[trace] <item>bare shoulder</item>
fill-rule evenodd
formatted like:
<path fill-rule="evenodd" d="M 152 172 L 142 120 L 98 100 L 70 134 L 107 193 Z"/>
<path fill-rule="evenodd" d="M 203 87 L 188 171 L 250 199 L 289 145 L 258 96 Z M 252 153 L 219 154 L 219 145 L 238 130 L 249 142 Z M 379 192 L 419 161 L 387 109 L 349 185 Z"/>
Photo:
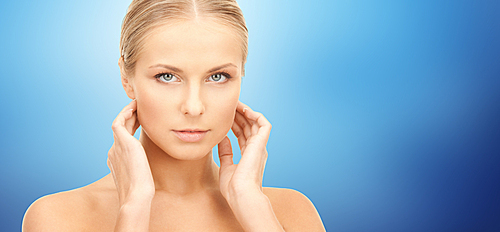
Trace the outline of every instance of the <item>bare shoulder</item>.
<path fill-rule="evenodd" d="M 70 190 L 44 196 L 38 199 L 31 204 L 24 215 L 23 224 L 23 232 L 36 231 L 68 231 L 73 230 L 75 225 L 74 223 L 78 221 L 78 211 L 85 207 L 84 203 L 85 201 L 83 192 L 79 189 Z"/>
<path fill-rule="evenodd" d="M 286 232 L 297 231 L 325 231 L 324 225 L 316 208 L 310 199 L 302 193 L 293 189 L 282 188 L 264 187 L 263 190 L 264 194 L 269 198 L 276 216 L 284 228 Z"/>
<path fill-rule="evenodd" d="M 110 194 L 103 194 L 102 191 L 96 191 L 95 183 L 83 187 L 71 190 L 59 192 L 41 197 L 32 203 L 26 211 L 23 219 L 22 228 L 22 232 L 39 231 L 49 231 L 53 232 L 62 231 L 77 231 L 89 229 L 89 223 L 95 224 L 96 219 L 99 215 L 99 210 L 104 207 L 101 202 L 105 201 L 112 202 L 104 196 Z"/>

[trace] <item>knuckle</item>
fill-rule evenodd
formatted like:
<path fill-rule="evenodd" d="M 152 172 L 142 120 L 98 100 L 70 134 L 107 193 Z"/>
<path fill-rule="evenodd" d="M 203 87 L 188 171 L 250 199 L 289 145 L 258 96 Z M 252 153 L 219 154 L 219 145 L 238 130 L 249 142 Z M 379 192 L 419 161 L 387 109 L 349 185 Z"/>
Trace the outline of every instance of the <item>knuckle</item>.
<path fill-rule="evenodd" d="M 110 159 L 113 159 L 115 155 L 115 150 L 114 145 L 108 152 L 108 161 L 110 161 Z"/>
<path fill-rule="evenodd" d="M 117 122 L 113 122 L 111 127 L 113 131 L 117 130 L 119 126 Z"/>
<path fill-rule="evenodd" d="M 233 131 L 236 137 L 240 137 L 242 135 L 240 131 Z"/>
<path fill-rule="evenodd" d="M 257 115 L 256 120 L 258 120 L 259 118 L 263 118 L 264 117 L 262 113 L 258 112 L 253 112 Z"/>
<path fill-rule="evenodd" d="M 241 122 L 241 127 L 244 128 L 248 126 L 249 125 L 245 122 Z"/>

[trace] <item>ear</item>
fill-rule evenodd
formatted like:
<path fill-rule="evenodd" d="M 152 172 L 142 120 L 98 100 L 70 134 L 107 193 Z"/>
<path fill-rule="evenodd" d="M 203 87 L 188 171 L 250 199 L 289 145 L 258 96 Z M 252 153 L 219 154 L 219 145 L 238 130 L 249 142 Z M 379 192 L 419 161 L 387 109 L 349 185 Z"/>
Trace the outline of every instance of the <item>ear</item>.
<path fill-rule="evenodd" d="M 123 57 L 122 55 L 119 59 L 118 64 L 120 68 L 121 80 L 123 87 L 127 95 L 130 99 L 136 99 L 135 95 L 134 90 L 133 82 L 130 76 L 128 76 L 126 71 L 125 70 L 125 66 L 124 62 Z"/>

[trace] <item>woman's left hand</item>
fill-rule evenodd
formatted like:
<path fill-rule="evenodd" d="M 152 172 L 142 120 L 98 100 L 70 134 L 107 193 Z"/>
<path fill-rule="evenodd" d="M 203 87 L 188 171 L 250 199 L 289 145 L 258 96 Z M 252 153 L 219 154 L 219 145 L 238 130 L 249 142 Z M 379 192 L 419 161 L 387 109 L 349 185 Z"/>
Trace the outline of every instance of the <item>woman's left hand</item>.
<path fill-rule="evenodd" d="M 268 155 L 266 147 L 271 129 L 271 124 L 262 114 L 254 111 L 245 104 L 238 102 L 236 113 L 232 128 L 233 132 L 238 139 L 238 143 L 241 151 L 241 158 L 238 164 L 233 164 L 233 154 L 229 138 L 227 136 L 219 143 L 218 147 L 220 162 L 220 167 L 219 176 L 221 193 L 229 203 L 236 201 L 240 198 L 247 198 L 249 194 L 262 194 L 262 182 L 265 165 Z"/>
<path fill-rule="evenodd" d="M 260 113 L 254 111 L 245 104 L 238 102 L 236 113 L 232 128 L 233 132 L 238 139 L 238 143 L 241 151 L 241 158 L 238 164 L 233 164 L 233 154 L 229 138 L 227 136 L 219 143 L 218 148 L 220 163 L 219 177 L 221 193 L 228 203 L 238 221 L 245 231 L 278 231 L 283 232 L 284 230 L 277 218 L 268 197 L 263 193 L 262 182 L 265 165 L 268 155 L 266 148 L 271 129 L 271 125 L 267 119 Z"/>

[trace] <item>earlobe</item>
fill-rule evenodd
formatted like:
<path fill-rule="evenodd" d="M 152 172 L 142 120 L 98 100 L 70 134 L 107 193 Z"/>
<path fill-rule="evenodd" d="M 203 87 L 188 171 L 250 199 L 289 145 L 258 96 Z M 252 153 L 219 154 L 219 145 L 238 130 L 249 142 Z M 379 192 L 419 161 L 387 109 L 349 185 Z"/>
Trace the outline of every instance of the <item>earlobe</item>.
<path fill-rule="evenodd" d="M 130 99 L 136 99 L 133 86 L 132 85 L 129 78 L 125 76 L 122 75 L 121 79 L 123 87 L 127 95 Z"/>
<path fill-rule="evenodd" d="M 120 57 L 119 60 L 118 64 L 120 68 L 120 72 L 122 85 L 127 95 L 130 99 L 136 99 L 133 86 L 130 78 L 125 71 L 123 57 Z"/>

